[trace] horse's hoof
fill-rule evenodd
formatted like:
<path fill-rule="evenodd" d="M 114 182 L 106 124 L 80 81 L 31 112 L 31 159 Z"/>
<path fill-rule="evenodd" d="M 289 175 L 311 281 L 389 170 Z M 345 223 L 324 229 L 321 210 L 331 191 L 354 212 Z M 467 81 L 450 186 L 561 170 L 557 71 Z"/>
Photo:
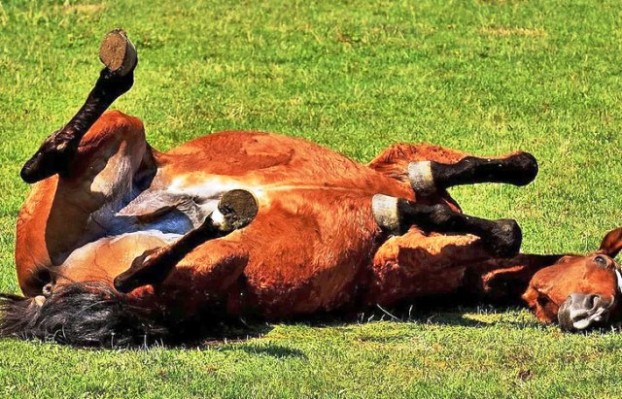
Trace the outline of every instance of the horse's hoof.
<path fill-rule="evenodd" d="M 218 210 L 212 214 L 212 220 L 219 230 L 224 232 L 228 232 L 242 228 L 249 224 L 255 217 L 258 211 L 257 201 L 251 193 L 245 190 L 235 189 L 224 193 L 218 205 Z"/>
<path fill-rule="evenodd" d="M 136 49 L 122 29 L 115 29 L 106 35 L 101 44 L 99 52 L 99 56 L 101 61 L 112 74 L 119 77 L 125 76 L 132 72 L 136 66 L 138 61 Z"/>
<path fill-rule="evenodd" d="M 522 242 L 522 232 L 520 227 L 516 221 L 511 219 L 502 219 L 495 221 L 496 226 L 493 229 L 490 239 L 485 242 L 486 245 L 493 255 L 503 258 L 508 258 L 517 255 L 520 249 Z"/>
<path fill-rule="evenodd" d="M 532 154 L 524 152 L 519 152 L 503 161 L 507 169 L 508 183 L 518 186 L 523 186 L 532 182 L 536 177 L 538 173 L 538 164 L 536 159 Z"/>

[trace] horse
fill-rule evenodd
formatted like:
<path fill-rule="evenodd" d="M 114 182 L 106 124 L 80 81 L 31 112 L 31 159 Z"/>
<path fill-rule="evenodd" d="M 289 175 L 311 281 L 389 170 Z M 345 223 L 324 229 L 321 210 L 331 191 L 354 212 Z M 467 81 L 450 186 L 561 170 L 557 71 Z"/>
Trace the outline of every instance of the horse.
<path fill-rule="evenodd" d="M 203 136 L 164 153 L 149 146 L 141 120 L 107 108 L 132 87 L 139 56 L 123 30 L 107 33 L 99 49 L 104 68 L 82 107 L 64 127 L 47 138 L 23 167 L 20 177 L 33 186 L 18 215 L 15 254 L 17 278 L 24 296 L 4 294 L 1 300 L 0 336 L 49 339 L 73 345 L 126 346 L 155 340 L 172 341 L 198 334 L 220 321 L 252 316 L 264 320 L 279 320 L 337 311 L 351 312 L 375 306 L 387 307 L 416 298 L 457 294 L 501 300 L 523 296 L 541 321 L 554 323 L 557 312 L 564 329 L 581 330 L 616 318 L 621 274 L 614 260 L 622 241 L 620 230 L 609 233 L 597 255 L 583 256 L 519 254 L 523 232 L 513 219 L 488 220 L 464 214 L 447 190 L 456 185 L 490 182 L 523 186 L 536 179 L 537 161 L 530 153 L 518 152 L 488 159 L 429 144 L 395 144 L 365 165 L 303 139 L 253 131 L 226 131 Z"/>

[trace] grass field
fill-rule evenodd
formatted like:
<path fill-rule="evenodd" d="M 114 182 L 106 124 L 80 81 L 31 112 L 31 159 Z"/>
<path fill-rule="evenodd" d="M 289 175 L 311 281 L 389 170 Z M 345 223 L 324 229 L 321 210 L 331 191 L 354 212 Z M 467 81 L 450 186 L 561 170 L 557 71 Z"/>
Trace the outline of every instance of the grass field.
<path fill-rule="evenodd" d="M 486 155 L 521 149 L 532 151 L 540 161 L 541 175 L 527 188 L 486 185 L 452 190 L 467 212 L 489 218 L 514 217 L 523 226 L 526 252 L 588 251 L 595 249 L 606 230 L 622 224 L 620 201 L 622 193 L 622 8 L 619 1 L 521 1 L 517 0 L 332 2 L 294 1 L 280 2 L 118 1 L 100 2 L 0 0 L 0 291 L 18 292 L 12 259 L 16 214 L 28 188 L 19 178 L 19 168 L 45 136 L 62 125 L 80 105 L 98 74 L 97 52 L 100 39 L 111 28 L 124 27 L 137 46 L 141 59 L 134 88 L 114 106 L 144 119 L 151 144 L 163 150 L 194 137 L 224 128 L 259 129 L 306 137 L 366 162 L 385 146 L 398 141 L 427 141 Z M 78 350 L 45 343 L 0 340 L 0 397 L 149 397 L 183 398 L 194 397 L 386 398 L 407 397 L 622 397 L 620 381 L 622 338 L 618 333 L 563 334 L 553 327 L 541 327 L 527 310 L 483 308 L 438 312 L 406 322 L 372 321 L 368 323 L 321 325 L 291 324 L 266 325 L 262 335 L 235 342 L 215 342 L 200 348 L 157 348 L 147 351 Z"/>

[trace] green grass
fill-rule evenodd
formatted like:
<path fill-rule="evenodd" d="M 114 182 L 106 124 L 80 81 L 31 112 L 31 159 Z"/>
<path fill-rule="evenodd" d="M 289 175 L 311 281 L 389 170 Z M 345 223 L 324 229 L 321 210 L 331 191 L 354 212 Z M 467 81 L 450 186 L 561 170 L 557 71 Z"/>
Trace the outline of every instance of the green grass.
<path fill-rule="evenodd" d="M 162 150 L 218 129 L 259 129 L 306 137 L 366 162 L 384 147 L 398 141 L 427 141 L 482 154 L 497 154 L 521 148 L 535 153 L 542 170 L 534 184 L 524 188 L 486 185 L 453 190 L 466 212 L 490 218 L 514 217 L 523 225 L 526 252 L 593 251 L 606 231 L 621 224 L 620 197 L 622 193 L 622 63 L 622 9 L 617 1 L 435 1 L 259 2 L 137 1 L 99 2 L 0 0 L 0 291 L 18 292 L 12 258 L 16 215 L 28 187 L 18 179 L 19 168 L 45 136 L 66 122 L 83 100 L 100 70 L 96 55 L 100 38 L 113 27 L 124 27 L 137 45 L 141 59 L 134 88 L 114 106 L 145 120 L 150 142 Z M 261 335 L 236 342 L 215 342 L 199 349 L 156 348 L 148 351 L 110 351 L 78 350 L 45 343 L 0 340 L 0 397 L 354 397 L 621 397 L 622 337 L 616 334 L 565 335 L 552 327 L 541 327 L 526 310 L 485 309 L 442 312 L 408 322 L 377 322 L 318 326 L 280 324 L 267 326 Z"/>

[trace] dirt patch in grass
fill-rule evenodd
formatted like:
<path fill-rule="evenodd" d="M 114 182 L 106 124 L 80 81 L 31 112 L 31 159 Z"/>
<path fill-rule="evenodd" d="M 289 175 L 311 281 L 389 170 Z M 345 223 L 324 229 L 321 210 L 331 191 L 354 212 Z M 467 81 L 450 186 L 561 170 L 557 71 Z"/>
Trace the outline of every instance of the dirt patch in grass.
<path fill-rule="evenodd" d="M 58 6 L 57 10 L 65 14 L 93 15 L 98 13 L 102 11 L 106 8 L 105 4 L 75 4 L 71 5 L 67 4 L 66 5 Z"/>
<path fill-rule="evenodd" d="M 546 37 L 547 35 L 546 31 L 541 28 L 531 28 L 513 27 L 491 26 L 480 28 L 480 34 L 489 36 L 506 37 L 514 36 L 523 37 Z"/>

